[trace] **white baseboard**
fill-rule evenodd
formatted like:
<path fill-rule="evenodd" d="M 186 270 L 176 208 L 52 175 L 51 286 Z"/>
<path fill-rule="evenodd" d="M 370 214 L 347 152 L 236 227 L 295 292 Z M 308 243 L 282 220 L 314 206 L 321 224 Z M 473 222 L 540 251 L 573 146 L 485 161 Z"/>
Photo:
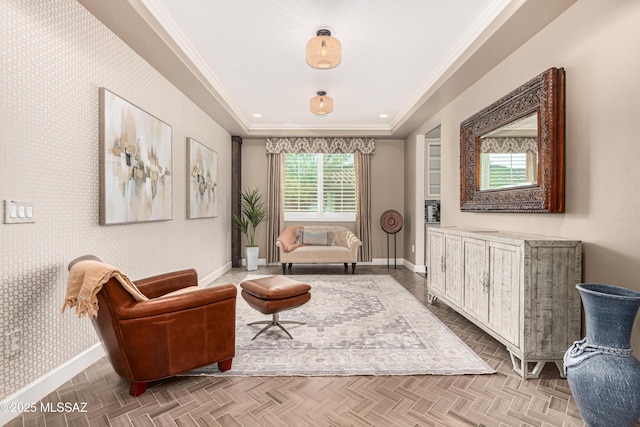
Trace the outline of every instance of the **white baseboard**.
<path fill-rule="evenodd" d="M 374 258 L 369 262 L 358 262 L 357 265 L 387 265 L 387 258 Z M 396 258 L 396 265 L 403 266 L 405 260 L 401 258 Z M 277 262 L 270 263 L 267 265 L 282 265 L 279 261 Z M 394 266 L 394 259 L 390 259 L 389 262 L 390 266 Z M 300 264 L 305 264 L 310 265 L 315 263 L 297 263 Z M 333 264 L 341 264 L 337 262 Z M 266 261 L 265 264 L 260 265 L 266 265 Z M 350 262 L 347 264 L 351 264 Z"/>
<path fill-rule="evenodd" d="M 403 266 L 409 269 L 414 272 L 419 273 L 426 273 L 426 266 L 422 265 L 415 265 L 403 258 L 390 259 L 384 258 L 374 258 L 369 262 L 358 262 L 357 265 L 366 265 L 387 266 L 391 267 L 398 266 Z M 280 265 L 280 262 L 276 262 L 275 263 L 271 263 L 268 265 Z M 265 265 L 266 263 L 262 264 L 259 262 L 260 265 Z M 307 264 L 313 264 L 312 262 Z"/>
<path fill-rule="evenodd" d="M 259 258 L 258 261 L 258 265 L 269 265 L 266 261 L 266 259 L 264 258 Z M 246 266 L 246 259 L 244 258 L 242 258 L 242 265 L 245 266 Z"/>
<path fill-rule="evenodd" d="M 404 259 L 402 258 L 395 258 L 397 259 L 392 258 L 386 259 L 388 258 L 373 258 L 371 262 L 367 263 L 363 262 L 358 264 L 369 265 L 384 265 L 384 266 L 388 265 L 391 267 L 395 266 L 395 265 L 399 266 L 403 266 L 404 264 Z"/>
<path fill-rule="evenodd" d="M 199 278 L 198 282 L 199 286 L 206 286 L 221 276 L 232 268 L 231 261 L 206 276 Z"/>
<path fill-rule="evenodd" d="M 387 258 L 375 258 L 369 263 L 360 263 L 366 265 L 389 265 L 389 267 L 399 266 L 403 266 L 412 271 L 416 273 L 426 273 L 426 266 L 422 265 L 415 265 L 407 260 L 403 258 L 399 258 L 395 259 L 395 264 L 393 258 L 387 260 Z"/>
<path fill-rule="evenodd" d="M 426 266 L 424 265 L 415 265 L 405 259 L 404 258 L 404 263 L 403 265 L 407 268 L 416 273 L 426 273 Z"/>
<path fill-rule="evenodd" d="M 27 404 L 35 404 L 54 391 L 78 374 L 106 355 L 101 343 L 98 343 L 71 359 L 4 399 L 0 403 L 0 407 L 17 408 L 23 407 Z M 22 414 L 18 412 L 3 411 L 0 411 L 0 425 L 4 425 Z"/>

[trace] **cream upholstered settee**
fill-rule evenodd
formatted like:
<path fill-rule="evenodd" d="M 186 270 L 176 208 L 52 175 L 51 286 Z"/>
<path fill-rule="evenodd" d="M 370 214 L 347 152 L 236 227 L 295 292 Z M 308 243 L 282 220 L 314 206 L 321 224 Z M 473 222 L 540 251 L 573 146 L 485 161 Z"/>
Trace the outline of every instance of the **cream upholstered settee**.
<path fill-rule="evenodd" d="M 344 263 L 345 269 L 349 268 L 348 263 L 352 263 L 352 274 L 354 274 L 358 256 L 358 251 L 362 243 L 354 233 L 342 226 L 309 226 L 295 225 L 287 228 L 281 233 L 276 242 L 279 249 L 280 261 L 285 275 L 288 266 L 290 270 L 293 263 Z"/>

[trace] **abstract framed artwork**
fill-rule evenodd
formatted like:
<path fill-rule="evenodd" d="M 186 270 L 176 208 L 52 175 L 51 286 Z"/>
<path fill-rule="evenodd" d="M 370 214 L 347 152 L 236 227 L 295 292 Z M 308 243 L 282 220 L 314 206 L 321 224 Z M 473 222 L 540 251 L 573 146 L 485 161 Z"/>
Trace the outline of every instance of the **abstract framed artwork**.
<path fill-rule="evenodd" d="M 218 213 L 217 159 L 217 152 L 207 147 L 193 138 L 187 138 L 189 164 L 188 165 L 188 180 L 189 184 L 188 199 L 188 219 L 217 217 Z"/>
<path fill-rule="evenodd" d="M 167 124 L 104 88 L 100 89 L 100 224 L 105 225 L 168 220 L 172 220 L 172 127 Z"/>

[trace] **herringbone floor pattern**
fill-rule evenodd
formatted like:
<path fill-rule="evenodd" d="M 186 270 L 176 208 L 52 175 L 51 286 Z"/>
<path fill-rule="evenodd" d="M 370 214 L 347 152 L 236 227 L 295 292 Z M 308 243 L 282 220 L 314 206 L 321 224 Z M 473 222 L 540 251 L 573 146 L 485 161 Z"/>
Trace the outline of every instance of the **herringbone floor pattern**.
<path fill-rule="evenodd" d="M 46 397 L 42 402 L 87 402 L 87 413 L 39 413 L 25 414 L 11 422 L 9 426 L 272 426 L 545 426 L 583 426 L 582 421 L 566 381 L 560 377 L 554 364 L 547 364 L 540 379 L 524 380 L 513 372 L 508 352 L 503 346 L 442 303 L 426 304 L 426 283 L 425 278 L 402 267 L 357 266 L 356 274 L 391 274 L 432 311 L 490 365 L 498 371 L 493 375 L 429 376 L 288 377 L 176 377 L 157 382 L 136 399 L 128 395 L 128 384 L 117 375 L 104 358 Z M 343 274 L 341 266 L 294 266 L 294 274 Z M 215 282 L 236 282 L 247 274 L 243 269 L 233 269 Z M 260 267 L 258 274 L 280 274 L 280 267 Z"/>

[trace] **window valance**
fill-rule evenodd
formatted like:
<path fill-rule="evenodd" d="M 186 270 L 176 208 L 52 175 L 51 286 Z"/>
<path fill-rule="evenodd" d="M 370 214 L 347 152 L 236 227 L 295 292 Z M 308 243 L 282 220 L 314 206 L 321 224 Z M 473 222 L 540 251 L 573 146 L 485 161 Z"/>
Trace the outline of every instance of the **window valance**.
<path fill-rule="evenodd" d="M 489 137 L 481 139 L 480 150 L 481 153 L 538 153 L 538 139 L 534 137 Z"/>
<path fill-rule="evenodd" d="M 351 153 L 374 154 L 375 148 L 374 138 L 267 138 L 266 143 L 266 147 L 267 153 L 273 154 L 274 153 Z"/>

